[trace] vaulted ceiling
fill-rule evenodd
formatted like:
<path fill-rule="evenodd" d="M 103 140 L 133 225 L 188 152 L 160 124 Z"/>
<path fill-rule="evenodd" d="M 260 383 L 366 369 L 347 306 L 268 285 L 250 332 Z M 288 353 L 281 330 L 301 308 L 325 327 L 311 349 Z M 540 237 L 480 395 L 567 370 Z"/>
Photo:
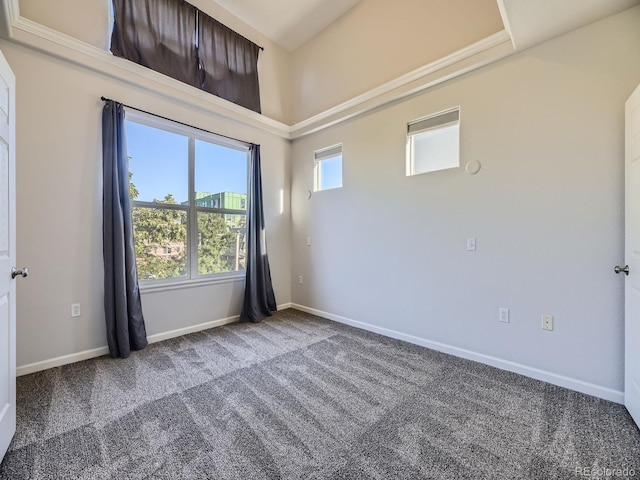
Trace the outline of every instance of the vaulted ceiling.
<path fill-rule="evenodd" d="M 286 49 L 292 51 L 320 32 L 357 4 L 361 0 L 216 0 L 217 3 Z"/>
<path fill-rule="evenodd" d="M 217 3 L 289 51 L 293 51 L 331 24 L 360 2 L 360 0 L 213 0 Z M 640 4 L 640 0 L 497 0 L 504 25 L 517 49 L 526 48 L 558 35 Z M 455 25 L 451 25 L 451 34 L 456 35 Z"/>

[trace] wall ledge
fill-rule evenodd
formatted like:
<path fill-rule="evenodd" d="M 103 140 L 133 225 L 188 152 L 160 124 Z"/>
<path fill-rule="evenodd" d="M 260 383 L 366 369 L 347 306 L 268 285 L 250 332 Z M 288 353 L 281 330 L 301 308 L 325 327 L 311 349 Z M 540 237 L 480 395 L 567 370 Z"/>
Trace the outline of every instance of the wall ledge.
<path fill-rule="evenodd" d="M 291 138 L 294 139 L 317 132 L 406 97 L 415 94 L 504 58 L 515 53 L 509 34 L 503 30 L 487 37 L 477 42 L 379 86 L 338 105 L 291 126 Z"/>
<path fill-rule="evenodd" d="M 5 27 L 9 34 L 8 40 L 14 43 L 71 63 L 98 73 L 146 90 L 163 97 L 178 101 L 191 107 L 219 117 L 262 130 L 287 139 L 290 137 L 290 127 L 283 123 L 247 109 L 130 61 L 117 57 L 106 51 L 20 16 L 16 6 L 7 9 L 7 4 L 17 3 L 17 0 L 2 0 L 4 4 L 4 15 L 13 15 L 10 25 Z"/>
<path fill-rule="evenodd" d="M 505 31 L 501 31 L 440 59 L 399 77 L 305 120 L 289 125 L 247 109 L 119 57 L 99 48 L 81 41 L 21 16 L 19 10 L 19 0 L 0 0 L 2 4 L 0 12 L 4 18 L 0 25 L 0 32 L 9 41 L 151 92 L 215 116 L 264 131 L 285 139 L 292 140 L 320 131 L 414 94 L 482 67 L 514 53 L 510 35 Z"/>
<path fill-rule="evenodd" d="M 555 385 L 624 405 L 624 392 L 540 369 L 496 357 L 419 337 L 333 314 L 298 304 L 292 303 L 292 308 L 324 318 L 392 338 L 404 341 L 458 357 L 474 361 Z"/>

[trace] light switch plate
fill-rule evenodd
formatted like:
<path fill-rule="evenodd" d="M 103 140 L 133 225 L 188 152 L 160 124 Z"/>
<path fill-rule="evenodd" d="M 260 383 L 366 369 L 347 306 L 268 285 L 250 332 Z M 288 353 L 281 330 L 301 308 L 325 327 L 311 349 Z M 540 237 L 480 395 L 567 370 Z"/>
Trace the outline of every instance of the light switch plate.
<path fill-rule="evenodd" d="M 467 251 L 476 251 L 476 238 L 472 237 L 468 237 L 470 238 L 467 238 L 467 242 L 466 247 Z"/>

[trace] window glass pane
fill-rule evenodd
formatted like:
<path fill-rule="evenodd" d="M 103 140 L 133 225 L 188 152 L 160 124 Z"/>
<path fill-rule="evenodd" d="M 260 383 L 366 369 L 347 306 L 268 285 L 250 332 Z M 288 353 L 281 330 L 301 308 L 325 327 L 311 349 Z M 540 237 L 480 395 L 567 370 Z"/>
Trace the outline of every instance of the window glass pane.
<path fill-rule="evenodd" d="M 318 174 L 317 185 L 317 189 L 320 190 L 342 187 L 342 155 L 336 156 L 321 160 L 317 164 Z"/>
<path fill-rule="evenodd" d="M 179 210 L 133 206 L 132 212 L 138 279 L 143 280 L 155 280 L 169 278 L 179 278 L 187 275 L 187 212 Z"/>
<path fill-rule="evenodd" d="M 246 210 L 247 206 L 247 151 L 235 149 L 196 139 L 195 148 L 195 200 L 196 206 L 239 210 Z"/>
<path fill-rule="evenodd" d="M 422 133 L 416 134 L 410 138 L 413 143 L 412 174 L 417 174 L 451 168 L 459 167 L 459 124 L 456 123 L 445 127 L 429 130 Z"/>
<path fill-rule="evenodd" d="M 246 229 L 246 215 L 236 214 L 222 214 L 201 211 L 197 213 L 198 233 L 198 274 L 205 275 L 236 271 L 245 269 Z"/>
<path fill-rule="evenodd" d="M 174 133 L 140 124 L 132 121 L 126 121 L 127 149 L 129 158 L 130 186 L 132 200 L 152 202 L 158 200 L 184 204 L 188 203 L 188 137 Z"/>

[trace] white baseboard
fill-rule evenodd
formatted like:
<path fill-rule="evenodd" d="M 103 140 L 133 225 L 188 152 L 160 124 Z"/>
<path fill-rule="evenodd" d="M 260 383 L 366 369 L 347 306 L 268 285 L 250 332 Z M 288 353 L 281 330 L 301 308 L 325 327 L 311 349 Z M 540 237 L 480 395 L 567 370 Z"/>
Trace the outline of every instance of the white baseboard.
<path fill-rule="evenodd" d="M 169 339 L 174 338 L 193 333 L 225 325 L 239 321 L 239 315 L 235 315 L 227 318 L 212 321 L 169 331 L 150 335 L 147 338 L 149 344 L 157 343 Z"/>
<path fill-rule="evenodd" d="M 89 359 L 109 354 L 108 346 L 104 346 L 97 348 L 57 357 L 16 367 L 16 375 L 21 376 L 56 367 Z M 148 336 L 147 339 L 149 344 L 157 343 L 169 339 L 233 323 L 239 321 L 239 315 L 233 316 L 200 324 L 181 328 Z M 292 303 L 286 303 L 276 307 L 280 310 L 292 308 Z"/>
<path fill-rule="evenodd" d="M 614 402 L 624 404 L 624 392 L 616 390 L 521 364 L 480 353 L 396 331 L 343 317 L 301 305 L 293 303 L 292 308 L 338 322 L 407 342 L 466 359 L 489 365 L 504 370 L 520 374 L 535 379 Z"/>
<path fill-rule="evenodd" d="M 16 375 L 21 376 L 56 367 L 89 359 L 105 355 L 109 353 L 108 347 L 106 346 L 58 357 L 24 365 L 16 367 Z"/>

